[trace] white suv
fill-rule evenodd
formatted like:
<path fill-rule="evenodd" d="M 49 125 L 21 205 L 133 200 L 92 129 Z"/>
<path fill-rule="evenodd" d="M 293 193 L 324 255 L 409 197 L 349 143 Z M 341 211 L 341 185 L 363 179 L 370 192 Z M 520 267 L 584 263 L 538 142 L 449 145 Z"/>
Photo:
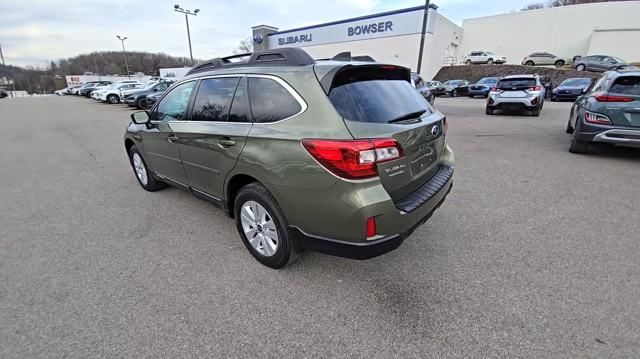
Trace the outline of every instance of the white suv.
<path fill-rule="evenodd" d="M 495 110 L 525 110 L 530 111 L 533 116 L 539 116 L 540 112 L 543 107 L 545 94 L 545 88 L 541 83 L 538 75 L 510 75 L 500 79 L 495 86 L 490 90 L 486 107 L 486 115 L 493 115 Z"/>
<path fill-rule="evenodd" d="M 506 57 L 497 55 L 494 53 L 487 51 L 472 51 L 470 54 L 464 57 L 464 63 L 468 65 L 475 64 L 503 64 L 507 61 Z"/>
<path fill-rule="evenodd" d="M 116 104 L 120 102 L 120 91 L 125 90 L 136 89 L 142 86 L 138 81 L 130 81 L 126 80 L 114 84 L 106 88 L 95 91 L 96 100 L 107 102 L 112 104 Z"/>

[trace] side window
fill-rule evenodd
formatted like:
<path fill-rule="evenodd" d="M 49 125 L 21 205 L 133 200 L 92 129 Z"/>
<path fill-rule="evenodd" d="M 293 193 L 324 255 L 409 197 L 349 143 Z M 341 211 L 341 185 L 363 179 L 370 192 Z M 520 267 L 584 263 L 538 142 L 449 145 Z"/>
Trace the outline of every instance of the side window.
<path fill-rule="evenodd" d="M 224 122 L 228 121 L 229 112 L 234 93 L 238 83 L 239 77 L 224 77 L 222 78 L 215 78 L 205 79 L 201 81 L 195 98 L 191 120 L 194 121 Z"/>
<path fill-rule="evenodd" d="M 164 91 L 168 88 L 168 84 L 166 83 L 162 83 L 157 85 L 156 85 L 155 89 L 157 90 L 155 91 Z"/>
<path fill-rule="evenodd" d="M 246 86 L 246 78 L 241 78 L 236 90 L 235 95 L 232 102 L 231 109 L 229 115 L 228 122 L 250 122 L 249 110 L 247 93 Z"/>
<path fill-rule="evenodd" d="M 191 81 L 182 84 L 176 87 L 161 100 L 157 107 L 154 121 L 174 121 L 183 119 L 186 109 L 188 105 L 191 93 L 195 85 L 195 81 Z"/>
<path fill-rule="evenodd" d="M 251 108 L 254 122 L 259 123 L 276 122 L 295 115 L 301 111 L 301 105 L 284 87 L 274 80 L 269 78 L 250 77 L 249 80 L 249 89 Z"/>

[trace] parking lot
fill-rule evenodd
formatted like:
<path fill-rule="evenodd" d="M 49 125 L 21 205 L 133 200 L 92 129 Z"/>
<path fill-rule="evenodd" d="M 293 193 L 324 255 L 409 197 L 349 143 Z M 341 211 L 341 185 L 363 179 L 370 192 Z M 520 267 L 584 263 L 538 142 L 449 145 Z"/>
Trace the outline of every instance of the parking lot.
<path fill-rule="evenodd" d="M 122 105 L 99 104 L 85 98 L 67 96 L 16 99 L 0 102 L 0 118 L 7 141 L 1 142 L 0 275 L 0 357 L 219 357 L 274 358 L 323 357 L 639 357 L 640 351 L 640 222 L 638 217 L 640 165 L 640 150 L 600 146 L 589 155 L 570 155 L 565 131 L 570 103 L 546 103 L 539 119 L 525 115 L 484 116 L 484 99 L 436 98 L 436 105 L 449 119 L 449 140 L 456 154 L 455 185 L 445 204 L 396 251 L 367 261 L 356 261 L 307 252 L 292 265 L 276 272 L 257 263 L 242 244 L 233 221 L 215 207 L 173 187 L 156 193 L 142 191 L 128 163 L 121 139 L 131 111 Z"/>

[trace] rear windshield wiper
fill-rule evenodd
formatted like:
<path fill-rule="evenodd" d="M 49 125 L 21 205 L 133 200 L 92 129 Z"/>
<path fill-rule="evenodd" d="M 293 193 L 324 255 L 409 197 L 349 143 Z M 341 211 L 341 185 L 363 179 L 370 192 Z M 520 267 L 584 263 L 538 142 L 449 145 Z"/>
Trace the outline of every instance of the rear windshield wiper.
<path fill-rule="evenodd" d="M 404 115 L 400 116 L 388 121 L 388 123 L 393 123 L 400 122 L 412 119 L 420 118 L 426 111 L 427 110 L 421 110 L 409 113 L 408 113 Z"/>

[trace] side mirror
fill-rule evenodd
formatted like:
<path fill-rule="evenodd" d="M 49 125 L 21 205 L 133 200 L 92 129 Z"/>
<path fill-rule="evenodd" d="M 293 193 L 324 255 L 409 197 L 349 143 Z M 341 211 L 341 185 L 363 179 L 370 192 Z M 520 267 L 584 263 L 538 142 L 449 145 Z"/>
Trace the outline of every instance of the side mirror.
<path fill-rule="evenodd" d="M 133 123 L 138 124 L 145 124 L 149 123 L 150 119 L 149 114 L 145 111 L 138 111 L 131 114 L 131 118 Z"/>

